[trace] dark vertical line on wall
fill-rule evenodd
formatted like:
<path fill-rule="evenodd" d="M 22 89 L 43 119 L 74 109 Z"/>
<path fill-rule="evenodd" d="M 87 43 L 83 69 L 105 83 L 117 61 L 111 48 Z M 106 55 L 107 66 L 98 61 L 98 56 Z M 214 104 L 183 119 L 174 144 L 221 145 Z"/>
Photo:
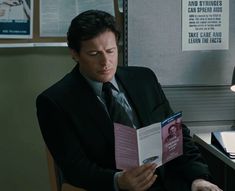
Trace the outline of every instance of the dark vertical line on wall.
<path fill-rule="evenodd" d="M 123 0 L 123 16 L 124 14 L 123 21 L 123 65 L 126 66 L 128 65 L 128 0 Z"/>

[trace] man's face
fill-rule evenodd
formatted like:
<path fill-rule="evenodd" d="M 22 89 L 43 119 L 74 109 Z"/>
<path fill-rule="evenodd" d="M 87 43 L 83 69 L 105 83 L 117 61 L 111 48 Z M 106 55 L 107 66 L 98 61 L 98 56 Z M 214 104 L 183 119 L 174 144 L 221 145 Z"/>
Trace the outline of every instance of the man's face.
<path fill-rule="evenodd" d="M 116 71 L 118 60 L 118 52 L 116 40 L 114 33 L 110 31 L 105 31 L 107 32 L 102 33 L 96 37 L 89 40 L 83 41 L 82 40 L 80 52 L 78 54 L 77 52 L 73 54 L 75 60 L 79 62 L 79 64 L 80 72 L 87 77 L 92 80 L 102 82 L 110 81 L 113 77 Z"/>

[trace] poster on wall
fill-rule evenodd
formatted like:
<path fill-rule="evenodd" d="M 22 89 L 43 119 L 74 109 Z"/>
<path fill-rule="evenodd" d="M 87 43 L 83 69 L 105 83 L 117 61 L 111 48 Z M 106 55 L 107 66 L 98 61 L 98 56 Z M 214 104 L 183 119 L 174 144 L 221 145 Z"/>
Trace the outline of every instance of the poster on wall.
<path fill-rule="evenodd" d="M 33 0 L 0 0 L 0 38 L 3 39 L 28 39 L 32 38 L 33 14 Z"/>
<path fill-rule="evenodd" d="M 65 37 L 69 26 L 71 21 L 75 16 L 84 11 L 90 9 L 97 9 L 106 11 L 113 15 L 114 15 L 114 6 L 113 1 L 107 0 L 98 0 L 100 1 L 88 0 L 85 1 L 83 0 L 40 0 L 40 36 L 43 37 Z"/>
<path fill-rule="evenodd" d="M 199 50 L 218 50 L 229 49 L 229 0 L 182 0 L 182 51 Z"/>

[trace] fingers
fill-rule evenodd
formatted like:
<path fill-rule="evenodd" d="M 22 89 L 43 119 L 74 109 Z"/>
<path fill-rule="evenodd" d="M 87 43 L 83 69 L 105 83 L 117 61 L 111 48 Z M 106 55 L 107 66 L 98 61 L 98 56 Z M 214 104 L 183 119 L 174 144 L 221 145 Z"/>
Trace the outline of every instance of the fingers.
<path fill-rule="evenodd" d="M 137 191 L 147 190 L 153 184 L 157 177 L 154 173 L 157 165 L 155 164 L 146 164 L 139 167 L 131 169 L 131 170 L 124 171 L 120 177 L 118 179 L 118 184 L 121 189 L 125 189 L 135 191 L 139 190 Z"/>
<path fill-rule="evenodd" d="M 157 177 L 157 175 L 153 173 L 151 174 L 149 174 L 147 178 L 146 176 L 146 179 L 145 179 L 136 186 L 141 190 L 146 190 L 151 187 L 151 186 L 155 181 Z"/>
<path fill-rule="evenodd" d="M 201 179 L 197 179 L 193 181 L 192 186 L 192 191 L 223 191 L 216 185 L 211 183 L 211 182 Z"/>
<path fill-rule="evenodd" d="M 148 163 L 150 164 L 145 164 L 137 168 L 134 168 L 128 171 L 134 176 L 139 176 L 143 174 L 143 172 L 151 170 L 155 170 L 155 169 L 157 165 L 156 164 L 152 164 Z"/>
<path fill-rule="evenodd" d="M 147 164 L 149 165 L 144 165 L 139 168 L 141 169 L 138 169 L 135 175 L 136 175 L 136 181 L 140 183 L 145 184 L 145 183 L 150 181 L 150 180 L 154 174 L 156 167 L 156 165 L 154 164 Z"/>

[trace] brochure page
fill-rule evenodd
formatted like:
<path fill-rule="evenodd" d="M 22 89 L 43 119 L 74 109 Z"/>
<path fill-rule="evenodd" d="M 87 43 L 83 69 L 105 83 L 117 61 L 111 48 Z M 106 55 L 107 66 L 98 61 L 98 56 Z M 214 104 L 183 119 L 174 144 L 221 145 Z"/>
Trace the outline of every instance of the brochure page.
<path fill-rule="evenodd" d="M 159 166 L 183 154 L 183 139 L 181 123 L 182 119 L 182 113 L 178 112 L 161 122 L 137 129 L 120 124 L 114 122 L 115 146 L 115 153 L 116 165 L 117 169 L 128 169 L 139 166 L 143 164 L 150 163 L 155 163 Z"/>
<path fill-rule="evenodd" d="M 115 123 L 114 122 L 115 144 L 115 151 L 116 167 L 119 169 L 126 169 L 138 166 L 139 164 L 138 152 L 137 133 L 135 129 L 121 124 Z"/>
<path fill-rule="evenodd" d="M 161 127 L 162 125 L 162 131 L 163 150 L 163 163 L 165 163 L 183 154 L 183 144 L 182 125 L 181 127 L 182 119 L 182 113 L 180 112 L 178 113 L 177 113 L 171 117 L 162 122 Z"/>
<path fill-rule="evenodd" d="M 156 123 L 154 124 L 153 124 L 144 128 L 141 128 L 137 130 L 137 136 L 139 152 L 139 165 L 145 164 L 148 163 L 156 163 L 159 165 L 161 165 L 162 157 L 162 149 L 161 130 L 161 123 Z"/>

